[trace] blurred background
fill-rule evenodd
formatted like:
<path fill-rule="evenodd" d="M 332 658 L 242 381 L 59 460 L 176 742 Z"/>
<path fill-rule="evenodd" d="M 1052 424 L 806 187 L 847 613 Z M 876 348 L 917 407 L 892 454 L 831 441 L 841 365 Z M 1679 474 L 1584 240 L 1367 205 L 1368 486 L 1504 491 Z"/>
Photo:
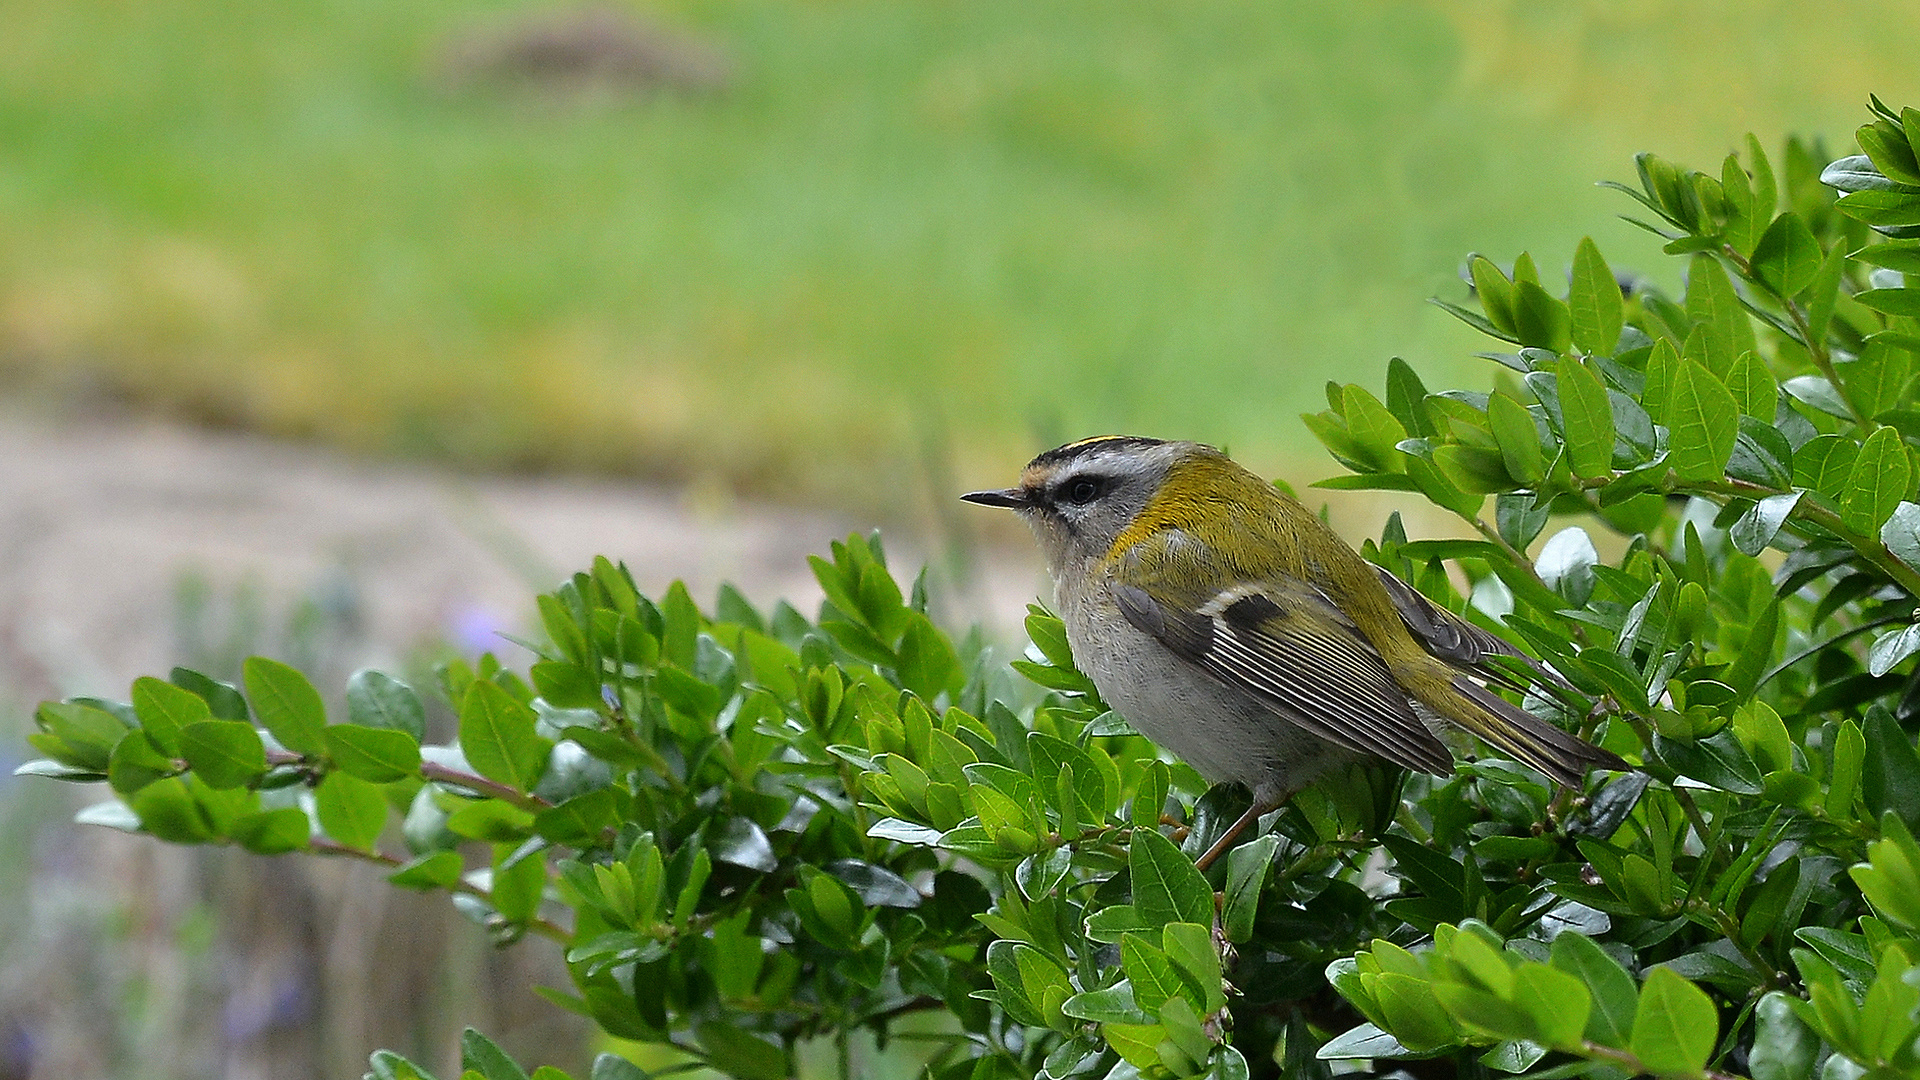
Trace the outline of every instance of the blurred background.
<path fill-rule="evenodd" d="M 1125 431 L 1222 443 L 1257 470 L 1303 483 L 1336 472 L 1299 423 L 1329 377 L 1377 387 L 1389 356 L 1406 356 L 1434 387 L 1484 384 L 1475 338 L 1422 298 L 1465 296 L 1457 270 L 1470 250 L 1504 263 L 1530 249 L 1550 277 L 1591 234 L 1614 266 L 1672 274 L 1654 239 L 1616 220 L 1629 204 L 1593 181 L 1630 178 L 1638 149 L 1710 169 L 1751 130 L 1774 151 L 1794 132 L 1846 154 L 1869 91 L 1897 106 L 1920 102 L 1913 36 L 1866 27 L 1920 26 L 1920 2 L 1370 0 L 667 0 L 580 5 L 539 0 L 3 0 L 0 39 L 0 762 L 21 760 L 33 701 L 78 692 L 125 698 L 129 680 L 183 662 L 229 678 L 250 651 L 305 664 L 328 687 L 366 663 L 419 674 L 448 651 L 474 654 L 527 623 L 527 598 L 598 551 L 628 560 L 646 588 L 687 576 L 701 597 L 731 578 L 757 600 L 815 600 L 802 557 L 848 529 L 886 525 L 897 569 L 932 560 L 950 619 L 1013 629 L 1039 578 L 1010 524 L 959 514 L 954 492 L 1007 482 L 1033 451 L 1087 433 Z M 461 1022 L 484 1026 L 525 1057 L 577 1068 L 591 1055 L 583 1031 L 523 988 L 565 976 L 536 943 L 500 953 L 438 901 L 368 888 L 355 869 L 172 850 L 68 823 L 84 792 L 9 777 L 0 782 L 0 1077 L 354 1077 L 380 1044 L 446 1069 Z M 1335 517 L 1354 536 L 1379 530 L 1375 504 L 1335 495 Z"/>

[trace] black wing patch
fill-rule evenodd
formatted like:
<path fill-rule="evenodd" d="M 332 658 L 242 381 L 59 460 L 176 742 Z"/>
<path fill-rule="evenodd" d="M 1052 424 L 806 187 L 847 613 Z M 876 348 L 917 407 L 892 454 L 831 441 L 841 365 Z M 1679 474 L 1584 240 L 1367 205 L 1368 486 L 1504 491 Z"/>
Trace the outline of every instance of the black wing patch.
<path fill-rule="evenodd" d="M 1431 655 L 1456 665 L 1474 668 L 1481 675 L 1524 691 L 1526 687 L 1506 671 L 1487 663 L 1486 656 L 1497 655 L 1516 658 L 1530 668 L 1541 680 L 1568 689 L 1572 688 L 1563 678 L 1501 638 L 1458 617 L 1433 603 L 1411 586 L 1383 567 L 1375 566 L 1377 573 L 1410 633 Z"/>
<path fill-rule="evenodd" d="M 1415 712 L 1379 656 L 1346 617 L 1308 585 L 1274 585 L 1196 610 L 1158 600 L 1141 588 L 1117 585 L 1113 592 L 1127 621 L 1228 685 L 1253 692 L 1273 704 L 1279 715 L 1320 737 L 1354 751 L 1373 754 L 1407 768 L 1442 775 L 1452 771 L 1452 755 Z"/>

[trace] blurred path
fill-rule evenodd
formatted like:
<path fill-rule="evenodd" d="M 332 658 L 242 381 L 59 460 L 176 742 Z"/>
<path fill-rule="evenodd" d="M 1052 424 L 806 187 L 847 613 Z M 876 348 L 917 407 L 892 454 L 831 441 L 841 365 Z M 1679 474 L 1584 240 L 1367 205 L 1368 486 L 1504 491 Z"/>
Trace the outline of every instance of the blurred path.
<path fill-rule="evenodd" d="M 491 648 L 515 666 L 527 656 L 495 631 L 535 636 L 532 597 L 600 554 L 625 560 L 650 596 L 682 577 L 704 607 L 728 579 L 764 610 L 783 597 L 811 615 L 820 599 L 805 558 L 867 522 L 792 509 L 731 505 L 638 484 L 559 478 L 459 477 L 422 465 L 365 462 L 255 437 L 125 420 L 50 421 L 0 413 L 0 974 L 0 1077 L 213 1078 L 220 1080 L 351 1080 L 373 1046 L 394 1046 L 450 1076 L 462 1024 L 481 1026 L 527 1061 L 548 1060 L 585 1074 L 587 1027 L 526 989 L 568 982 L 556 954 L 541 941 L 498 952 L 442 898 L 385 888 L 376 869 L 350 862 L 258 859 L 230 849 L 181 849 L 70 822 L 73 809 L 106 793 L 8 776 L 23 755 L 31 702 L 74 693 L 126 699 L 131 680 L 218 649 L 217 674 L 254 649 L 300 663 L 330 697 L 354 666 L 398 668 L 418 645 L 448 640 L 469 655 Z M 935 612 L 951 626 L 983 617 L 1013 641 L 1024 604 L 1039 592 L 1039 569 L 1024 545 L 982 574 L 980 588 Z M 909 540 L 889 534 L 889 560 L 906 581 L 923 561 Z M 291 645 L 304 618 L 308 628 L 306 652 Z"/>
<path fill-rule="evenodd" d="M 533 595 L 602 554 L 627 561 L 643 591 L 657 597 L 677 577 L 707 606 L 721 581 L 732 581 L 762 608 L 783 597 L 810 615 L 820 599 L 805 558 L 866 523 L 829 514 L 754 506 L 706 506 L 681 493 L 632 483 L 562 478 L 456 477 L 423 465 L 366 462 L 256 437 L 125 420 L 58 423 L 0 414 L 0 687 L 27 701 L 54 694 L 91 693 L 123 698 L 131 678 L 178 663 L 181 582 L 196 578 L 217 598 L 247 587 L 268 612 L 283 611 L 301 596 L 314 597 L 356 623 L 356 639 L 386 653 L 353 658 L 353 663 L 386 664 L 415 643 L 443 636 L 466 648 L 494 648 L 510 665 L 523 659 L 490 631 L 526 632 Z M 989 566 L 975 595 L 941 615 L 953 625 L 979 618 L 1010 631 L 1041 586 L 1037 568 L 1021 550 L 1010 565 Z M 889 533 L 889 557 L 905 582 L 923 561 L 910 542 Z"/>

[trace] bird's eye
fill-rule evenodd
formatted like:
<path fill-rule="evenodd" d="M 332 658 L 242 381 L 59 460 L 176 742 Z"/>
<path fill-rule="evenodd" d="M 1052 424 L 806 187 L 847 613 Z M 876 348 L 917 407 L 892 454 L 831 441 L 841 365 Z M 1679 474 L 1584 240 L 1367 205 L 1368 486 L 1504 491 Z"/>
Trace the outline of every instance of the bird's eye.
<path fill-rule="evenodd" d="M 1087 478 L 1081 478 L 1069 484 L 1064 493 L 1065 501 L 1077 505 L 1083 505 L 1092 501 L 1099 495 L 1101 485 L 1097 481 Z"/>

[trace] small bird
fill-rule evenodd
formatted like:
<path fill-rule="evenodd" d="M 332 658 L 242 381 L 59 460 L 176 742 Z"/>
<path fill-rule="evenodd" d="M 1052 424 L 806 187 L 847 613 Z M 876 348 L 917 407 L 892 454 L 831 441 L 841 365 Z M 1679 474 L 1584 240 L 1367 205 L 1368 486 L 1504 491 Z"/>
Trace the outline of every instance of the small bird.
<path fill-rule="evenodd" d="M 1019 511 L 1036 533 L 1055 582 L 1055 602 L 1076 661 L 1105 699 L 1139 731 L 1216 782 L 1239 781 L 1253 792 L 1253 806 L 1198 861 L 1205 868 L 1247 827 L 1329 769 L 1370 755 L 1429 774 L 1448 775 L 1455 761 L 1438 734 L 1450 723 L 1564 785 L 1578 787 L 1588 769 L 1627 770 L 1624 760 L 1524 711 L 1472 679 L 1500 675 L 1482 662 L 1490 653 L 1521 657 L 1513 646 L 1451 614 L 1358 554 L 1304 505 L 1206 445 L 1129 436 L 1104 436 L 1063 445 L 1033 458 L 1016 487 L 965 494 L 965 501 Z"/>

